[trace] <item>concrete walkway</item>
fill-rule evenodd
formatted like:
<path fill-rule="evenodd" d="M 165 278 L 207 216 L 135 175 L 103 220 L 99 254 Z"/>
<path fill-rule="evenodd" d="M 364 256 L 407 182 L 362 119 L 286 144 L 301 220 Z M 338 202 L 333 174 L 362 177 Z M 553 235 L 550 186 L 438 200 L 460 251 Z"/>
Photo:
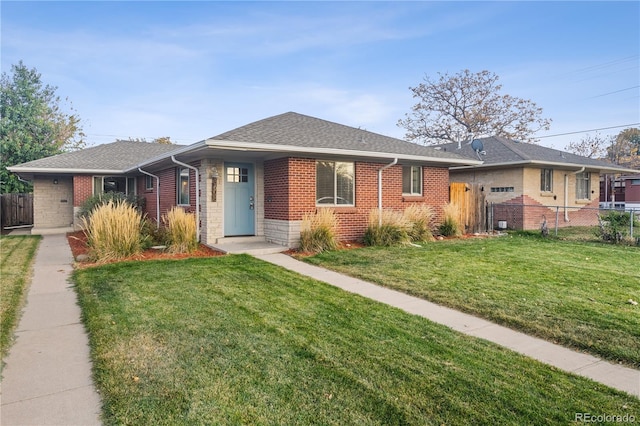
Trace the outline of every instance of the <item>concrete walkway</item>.
<path fill-rule="evenodd" d="M 88 340 L 81 318 L 75 291 L 67 280 L 72 269 L 73 258 L 65 234 L 44 236 L 36 253 L 33 276 L 24 311 L 16 332 L 17 338 L 5 361 L 6 365 L 3 371 L 0 422 L 1 426 L 16 425 L 100 425 L 101 402 L 92 382 Z"/>
<path fill-rule="evenodd" d="M 582 353 L 533 337 L 467 314 L 437 305 L 428 301 L 340 274 L 320 267 L 310 265 L 283 254 L 256 255 L 255 257 L 357 294 L 404 310 L 409 313 L 421 316 L 465 334 L 485 339 L 565 371 L 586 377 L 640 398 L 640 371 L 608 362 L 587 354 Z"/>

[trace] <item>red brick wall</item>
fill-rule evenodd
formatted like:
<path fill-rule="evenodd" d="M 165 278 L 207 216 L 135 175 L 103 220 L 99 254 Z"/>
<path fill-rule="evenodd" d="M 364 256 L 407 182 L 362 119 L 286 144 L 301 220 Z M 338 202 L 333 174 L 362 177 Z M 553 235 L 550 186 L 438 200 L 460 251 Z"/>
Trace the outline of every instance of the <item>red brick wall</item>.
<path fill-rule="evenodd" d="M 74 175 L 73 178 L 74 203 L 74 207 L 80 207 L 87 199 L 93 195 L 93 179 L 91 175 Z"/>
<path fill-rule="evenodd" d="M 315 159 L 305 158 L 284 158 L 265 162 L 265 219 L 290 220 L 301 220 L 304 214 L 314 212 L 317 208 L 315 202 Z M 370 210 L 378 208 L 378 170 L 387 164 L 381 163 L 355 162 L 355 202 L 353 207 L 332 207 L 338 216 L 339 226 L 339 237 L 343 240 L 354 240 L 361 239 L 366 229 Z M 447 168 L 423 168 L 423 197 L 403 197 L 402 192 L 402 166 L 397 165 L 383 171 L 382 187 L 383 197 L 383 207 L 402 210 L 412 203 L 424 203 L 435 208 L 438 218 L 441 217 L 442 208 L 448 201 L 449 194 L 448 187 L 449 174 Z"/>
<path fill-rule="evenodd" d="M 558 209 L 555 206 L 549 207 L 542 204 L 527 195 L 523 195 L 512 199 L 502 204 L 498 204 L 494 206 L 493 226 L 497 229 L 498 221 L 506 220 L 508 229 L 527 230 L 533 230 L 540 229 L 543 222 L 546 218 L 548 228 L 551 229 L 555 228 L 556 218 L 556 212 L 558 219 L 558 227 L 583 226 L 593 226 L 598 224 L 597 216 L 599 200 L 593 200 L 587 205 L 577 205 L 571 206 L 567 209 L 569 221 L 565 221 L 565 210 L 561 205 Z"/>

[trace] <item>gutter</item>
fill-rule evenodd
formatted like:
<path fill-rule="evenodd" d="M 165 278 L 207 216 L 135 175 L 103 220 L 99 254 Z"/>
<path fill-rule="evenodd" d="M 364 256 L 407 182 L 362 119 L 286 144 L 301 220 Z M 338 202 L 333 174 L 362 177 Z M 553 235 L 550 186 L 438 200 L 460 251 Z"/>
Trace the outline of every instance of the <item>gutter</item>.
<path fill-rule="evenodd" d="M 137 168 L 139 172 L 154 178 L 156 179 L 156 219 L 157 229 L 159 229 L 160 225 L 160 181 L 158 176 L 145 171 L 140 168 Z"/>
<path fill-rule="evenodd" d="M 382 224 L 382 212 L 383 208 L 382 197 L 382 171 L 393 166 L 397 164 L 399 158 L 395 158 L 392 162 L 384 166 L 378 170 L 378 202 L 379 218 L 379 222 L 378 224 L 380 228 Z"/>
<path fill-rule="evenodd" d="M 195 208 L 197 232 L 197 237 L 198 243 L 200 240 L 200 216 L 199 209 L 200 211 L 199 188 L 199 173 L 197 168 L 193 166 L 187 164 L 176 160 L 174 155 L 171 155 L 171 159 L 174 163 L 190 169 L 195 172 L 195 182 L 196 190 L 195 188 L 196 196 L 195 198 L 196 202 Z"/>

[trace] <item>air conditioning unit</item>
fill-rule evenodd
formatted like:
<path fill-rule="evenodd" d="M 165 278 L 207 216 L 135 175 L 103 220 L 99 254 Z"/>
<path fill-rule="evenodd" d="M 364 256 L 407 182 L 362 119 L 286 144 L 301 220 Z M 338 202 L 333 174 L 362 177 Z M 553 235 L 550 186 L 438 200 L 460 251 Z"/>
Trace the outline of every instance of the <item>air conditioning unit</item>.
<path fill-rule="evenodd" d="M 499 220 L 498 223 L 498 229 L 503 229 L 501 230 L 507 229 L 507 221 L 503 220 Z"/>

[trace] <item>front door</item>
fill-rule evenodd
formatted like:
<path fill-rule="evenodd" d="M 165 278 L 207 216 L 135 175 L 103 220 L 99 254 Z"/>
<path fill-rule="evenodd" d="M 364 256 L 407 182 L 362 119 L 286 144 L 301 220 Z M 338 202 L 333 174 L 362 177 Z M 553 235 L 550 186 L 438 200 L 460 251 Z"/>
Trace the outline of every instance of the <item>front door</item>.
<path fill-rule="evenodd" d="M 255 216 L 254 173 L 252 164 L 236 163 L 225 163 L 225 170 L 224 201 L 224 228 L 225 236 L 232 236 L 255 235 Z"/>

